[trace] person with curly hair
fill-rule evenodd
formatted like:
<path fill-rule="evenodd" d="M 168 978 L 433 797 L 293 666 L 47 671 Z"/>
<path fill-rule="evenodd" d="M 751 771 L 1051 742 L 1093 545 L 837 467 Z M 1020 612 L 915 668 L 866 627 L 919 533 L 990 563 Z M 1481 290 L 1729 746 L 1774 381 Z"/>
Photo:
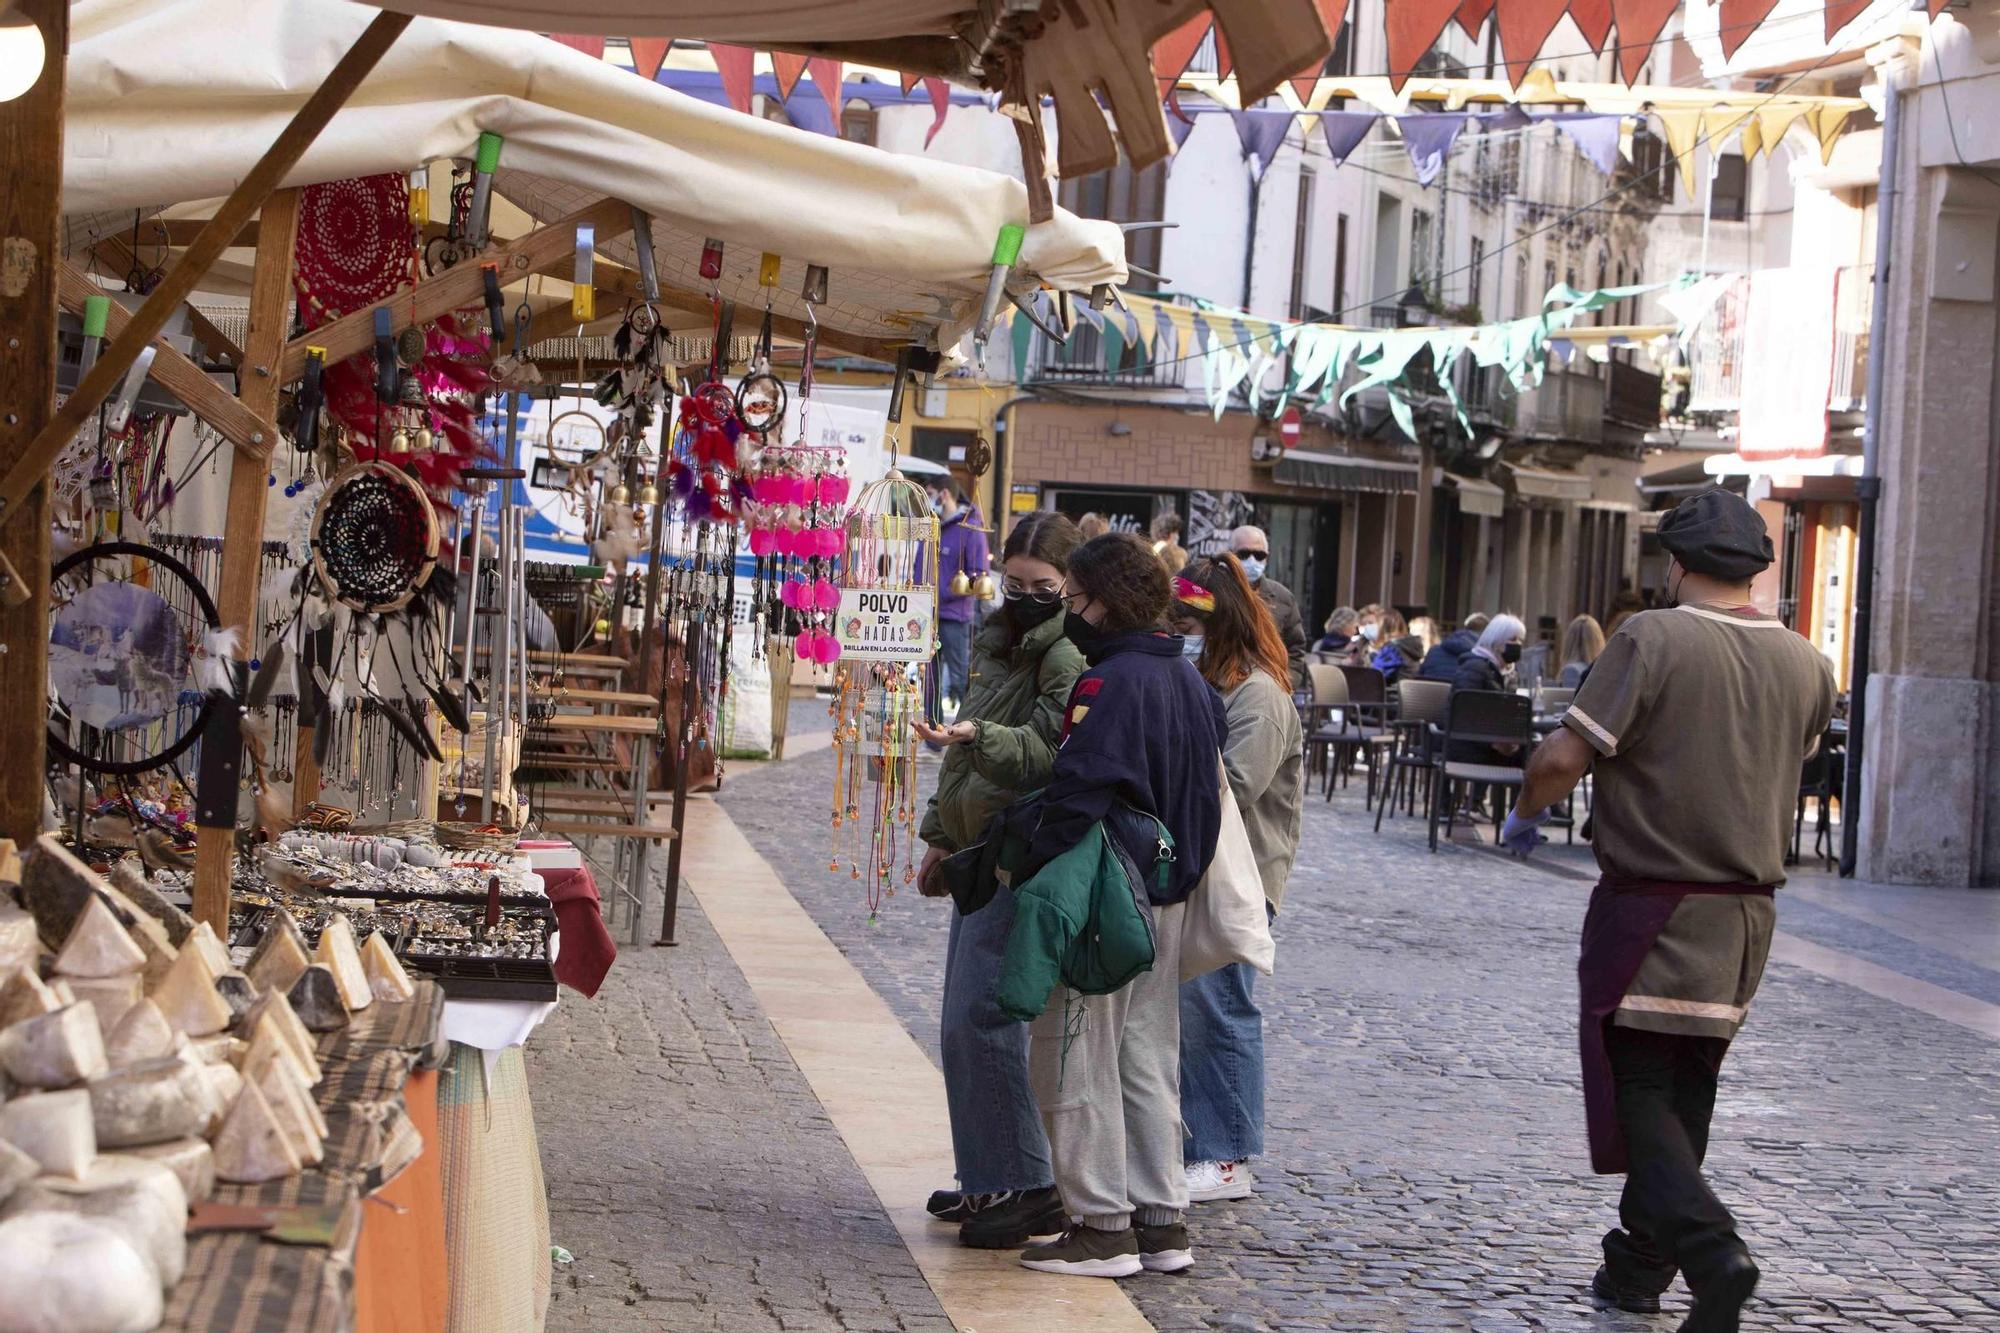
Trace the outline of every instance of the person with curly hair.
<path fill-rule="evenodd" d="M 1255 855 L 1269 912 L 1277 913 L 1299 846 L 1304 782 L 1302 726 L 1289 686 L 1289 663 L 1278 627 L 1232 555 L 1194 560 L 1175 581 L 1176 601 L 1171 623 L 1195 649 L 1195 668 L 1224 698 L 1227 726 L 1223 766 Z M 1254 969 L 1239 961 L 1183 983 L 1180 989 L 1182 1114 L 1189 1199 L 1194 1202 L 1248 1197 L 1255 1182 L 1246 1162 L 1264 1149 L 1264 1048 L 1262 1018 L 1253 996 Z"/>
<path fill-rule="evenodd" d="M 1055 1179 L 1071 1224 L 1059 1239 L 1024 1250 L 1020 1262 L 1038 1271 L 1107 1277 L 1184 1269 L 1194 1262 L 1183 1217 L 1188 1200 L 1181 1141 L 1179 973 L 1185 901 L 1207 871 L 1221 833 L 1221 755 L 1228 727 L 1221 699 L 1184 657 L 1182 641 L 1162 628 L 1172 597 L 1170 578 L 1148 542 L 1130 534 L 1109 534 L 1085 543 L 1070 559 L 1065 586 L 1065 631 L 1089 662 L 1071 695 L 1060 743 L 1019 884 L 1106 825 L 1133 863 L 1165 870 L 1145 882 L 1153 936 L 1153 966 L 1114 992 L 1084 995 L 1059 984 L 1031 1028 L 1030 1071 L 1051 1149 Z M 1171 837 L 1171 860 L 1162 861 L 1158 825 Z M 1131 845 L 1138 828 L 1149 831 L 1146 846 Z"/>

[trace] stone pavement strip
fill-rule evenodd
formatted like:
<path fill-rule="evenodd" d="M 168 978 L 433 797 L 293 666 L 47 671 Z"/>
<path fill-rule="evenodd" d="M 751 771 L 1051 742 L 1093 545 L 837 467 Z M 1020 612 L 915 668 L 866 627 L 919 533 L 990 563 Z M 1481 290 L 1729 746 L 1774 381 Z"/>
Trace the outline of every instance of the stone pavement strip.
<path fill-rule="evenodd" d="M 1260 992 L 1267 1019 L 1269 1148 L 1252 1201 L 1199 1206 L 1191 1217 L 1199 1262 L 1188 1276 L 1121 1282 L 1156 1328 L 1255 1330 L 1585 1329 L 1621 1333 L 1672 1328 L 1686 1306 L 1678 1288 L 1658 1319 L 1598 1311 L 1586 1293 L 1600 1235 L 1615 1219 L 1617 1181 L 1587 1173 L 1574 1049 L 1574 951 L 1588 888 L 1568 851 L 1526 866 L 1465 846 L 1428 854 L 1418 821 L 1393 819 L 1373 835 L 1357 787 L 1308 802 L 1301 856 L 1277 931 L 1278 973 Z M 1943 895 L 1913 907 L 1905 890 L 1871 899 L 1858 889 L 1781 902 L 1781 926 L 1817 948 L 1774 959 L 1750 1021 L 1725 1067 L 1710 1173 L 1765 1269 L 1746 1327 L 1762 1330 L 2000 1328 L 2000 1047 L 1977 1026 L 2000 997 L 2000 898 Z M 718 802 L 934 1061 L 947 905 L 901 891 L 871 924 L 858 883 L 826 871 L 832 757 L 824 752 L 732 776 Z M 1942 990 L 1956 1020 L 1919 1003 Z M 1925 943 L 1941 932 L 1969 941 L 1955 951 Z M 1897 931 L 1913 911 L 1942 926 Z"/>

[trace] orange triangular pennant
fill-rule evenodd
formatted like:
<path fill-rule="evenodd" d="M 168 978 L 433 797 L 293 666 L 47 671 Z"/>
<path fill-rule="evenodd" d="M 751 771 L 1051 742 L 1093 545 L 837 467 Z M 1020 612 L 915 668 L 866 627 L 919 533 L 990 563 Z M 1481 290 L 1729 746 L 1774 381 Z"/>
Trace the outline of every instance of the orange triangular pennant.
<path fill-rule="evenodd" d="M 1331 45 L 1337 38 L 1348 8 L 1348 0 L 1314 0 L 1316 10 Z M 1325 62 L 1317 62 L 1288 79 L 1302 106 L 1309 106 Z"/>
<path fill-rule="evenodd" d="M 1470 39 L 1476 40 L 1482 26 L 1494 10 L 1496 0 L 1463 0 L 1453 17 L 1464 34 Z"/>
<path fill-rule="evenodd" d="M 550 34 L 552 40 L 595 58 L 602 59 L 606 46 L 606 38 L 601 35 Z"/>
<path fill-rule="evenodd" d="M 1774 8 L 1778 0 L 1720 0 L 1719 25 L 1719 37 L 1724 60 L 1731 59 Z"/>
<path fill-rule="evenodd" d="M 1545 42 L 1568 6 L 1569 0 L 1509 0 L 1504 6 L 1496 6 L 1495 20 L 1498 28 L 1499 45 L 1514 85 L 1518 87 L 1539 55 Z"/>
<path fill-rule="evenodd" d="M 1870 8 L 1871 0 L 1828 0 L 1825 10 L 1825 21 L 1824 38 L 1830 44 L 1839 31 Z"/>
<path fill-rule="evenodd" d="M 1612 23 L 1611 0 L 1570 0 L 1568 11 L 1570 17 L 1594 52 L 1602 53 L 1607 43 Z"/>
<path fill-rule="evenodd" d="M 1431 49 L 1460 4 L 1460 0 L 1386 0 L 1385 24 L 1391 87 L 1399 92 L 1413 69 Z"/>
<path fill-rule="evenodd" d="M 805 74 L 809 58 L 795 54 L 773 51 L 771 57 L 780 102 L 788 102 L 801 77 Z"/>
<path fill-rule="evenodd" d="M 1212 15 L 1205 9 L 1154 44 L 1151 55 L 1154 73 L 1163 99 L 1173 88 L 1190 63 L 1212 25 Z"/>
<path fill-rule="evenodd" d="M 922 81 L 923 76 L 903 71 L 900 76 L 902 93 L 906 96 Z"/>
<path fill-rule="evenodd" d="M 1637 81 L 1654 44 L 1666 23 L 1680 7 L 1679 0 L 1610 0 L 1618 37 L 1620 73 L 1628 86 Z"/>
<path fill-rule="evenodd" d="M 840 60 L 829 58 L 812 58 L 806 65 L 815 85 L 828 105 L 834 126 L 833 133 L 839 137 L 844 99 L 842 89 L 844 67 Z"/>
<path fill-rule="evenodd" d="M 729 104 L 740 112 L 748 113 L 751 109 L 754 91 L 754 71 L 755 53 L 751 48 L 710 42 L 707 47 L 716 66 Z"/>
<path fill-rule="evenodd" d="M 1946 6 L 1949 0 L 1928 0 L 1928 17 L 1933 20 L 1939 15 Z"/>
<path fill-rule="evenodd" d="M 657 75 L 672 47 L 672 39 L 655 37 L 628 37 L 628 44 L 637 73 L 650 82 L 657 80 Z"/>

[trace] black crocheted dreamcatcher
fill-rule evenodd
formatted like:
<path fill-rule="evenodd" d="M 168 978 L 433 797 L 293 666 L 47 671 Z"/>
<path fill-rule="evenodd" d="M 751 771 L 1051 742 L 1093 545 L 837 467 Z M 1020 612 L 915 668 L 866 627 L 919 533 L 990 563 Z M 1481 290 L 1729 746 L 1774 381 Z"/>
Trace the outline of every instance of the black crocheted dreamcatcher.
<path fill-rule="evenodd" d="M 315 572 L 329 597 L 355 610 L 374 614 L 395 611 L 407 605 L 428 580 L 437 563 L 440 536 L 434 510 L 420 486 L 403 471 L 387 463 L 365 461 L 343 471 L 329 482 L 314 514 L 310 540 Z"/>

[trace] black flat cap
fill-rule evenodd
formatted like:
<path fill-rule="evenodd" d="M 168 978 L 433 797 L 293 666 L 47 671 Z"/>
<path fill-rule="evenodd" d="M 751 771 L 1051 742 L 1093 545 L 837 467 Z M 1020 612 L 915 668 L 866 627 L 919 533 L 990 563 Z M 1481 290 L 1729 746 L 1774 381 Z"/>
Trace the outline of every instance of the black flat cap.
<path fill-rule="evenodd" d="M 1746 500 L 1732 492 L 1717 488 L 1686 498 L 1661 521 L 1658 532 L 1661 543 L 1689 572 L 1735 581 L 1747 580 L 1766 569 L 1776 557 L 1764 520 Z"/>

